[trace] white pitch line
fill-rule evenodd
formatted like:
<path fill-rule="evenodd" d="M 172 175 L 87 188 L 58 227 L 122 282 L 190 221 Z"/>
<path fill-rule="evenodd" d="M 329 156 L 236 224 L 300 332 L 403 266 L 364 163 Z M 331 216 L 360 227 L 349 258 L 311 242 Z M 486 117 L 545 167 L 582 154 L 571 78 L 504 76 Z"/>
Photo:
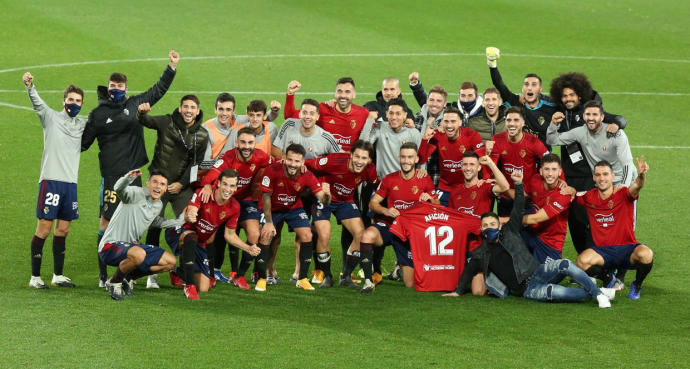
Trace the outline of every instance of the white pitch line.
<path fill-rule="evenodd" d="M 8 103 L 0 102 L 0 106 L 3 106 L 11 108 L 24 110 L 33 111 L 33 109 L 29 107 L 12 104 Z"/>
<path fill-rule="evenodd" d="M 207 56 L 190 56 L 181 58 L 185 60 L 237 59 L 287 58 L 326 58 L 369 57 L 423 57 L 484 56 L 484 53 L 446 53 L 440 52 L 438 53 L 349 53 L 313 54 L 283 54 L 249 55 Z M 673 59 L 633 57 L 593 56 L 561 55 L 555 55 L 508 53 L 503 53 L 504 56 L 531 58 L 569 59 L 584 60 L 632 61 L 639 62 L 690 63 L 690 59 Z M 0 70 L 0 73 L 56 67 L 103 64 L 114 63 L 124 63 L 158 61 L 167 61 L 169 58 L 158 58 L 151 58 L 121 59 L 89 61 L 45 64 L 4 69 Z"/>
<path fill-rule="evenodd" d="M 226 92 L 237 95 L 284 95 L 286 91 L 209 91 L 203 90 L 191 91 L 177 90 L 175 91 L 169 91 L 166 93 L 177 94 L 218 94 L 224 92 Z M 613 91 L 611 92 L 598 92 L 602 95 L 620 95 L 643 96 L 664 96 L 675 97 L 690 96 L 690 93 L 676 92 L 667 92 L 623 91 L 617 92 Z M 328 92 L 307 92 L 299 91 L 297 95 L 333 95 L 334 91 Z M 5 89 L 0 89 L 0 93 L 25 93 L 26 91 L 22 89 L 17 90 Z M 64 90 L 41 90 L 40 93 L 64 93 Z M 378 92 L 368 92 L 358 91 L 358 94 L 363 95 L 374 95 Z M 127 92 L 137 94 L 145 91 L 141 91 L 130 90 Z M 83 90 L 87 93 L 96 93 L 96 90 Z M 403 92 L 404 95 L 412 96 L 412 92 Z M 458 95 L 452 93 L 449 95 Z"/>

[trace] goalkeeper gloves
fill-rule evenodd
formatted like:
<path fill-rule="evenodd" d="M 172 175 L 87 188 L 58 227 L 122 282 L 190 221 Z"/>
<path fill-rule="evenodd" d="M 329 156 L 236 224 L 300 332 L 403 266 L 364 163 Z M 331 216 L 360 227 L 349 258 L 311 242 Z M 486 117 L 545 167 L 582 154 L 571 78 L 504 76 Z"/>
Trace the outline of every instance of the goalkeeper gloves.
<path fill-rule="evenodd" d="M 486 50 L 487 64 L 492 68 L 496 68 L 497 66 L 497 61 L 500 56 L 500 51 L 498 48 L 494 47 L 487 47 Z"/>

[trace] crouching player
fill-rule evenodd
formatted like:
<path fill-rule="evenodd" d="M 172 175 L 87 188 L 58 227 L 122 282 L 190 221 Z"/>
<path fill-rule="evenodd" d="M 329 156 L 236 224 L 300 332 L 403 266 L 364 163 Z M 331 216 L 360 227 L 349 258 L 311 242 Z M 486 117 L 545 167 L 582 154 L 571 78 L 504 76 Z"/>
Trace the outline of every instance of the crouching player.
<path fill-rule="evenodd" d="M 133 169 L 115 183 L 114 188 L 118 197 L 121 201 L 115 211 L 99 245 L 99 258 L 104 264 L 117 267 L 116 271 L 107 284 L 110 295 L 113 300 L 123 300 L 123 292 L 129 296 L 133 296 L 132 289 L 134 280 L 144 276 L 169 271 L 176 265 L 176 257 L 161 248 L 137 243 L 150 226 L 165 228 L 180 226 L 182 221 L 176 220 L 167 220 L 159 216 L 162 207 L 161 196 L 166 192 L 168 183 L 167 177 L 162 171 L 156 170 L 151 171 L 145 188 L 137 186 L 130 186 L 141 174 L 140 169 Z"/>
<path fill-rule="evenodd" d="M 175 254 L 181 253 L 181 265 L 185 296 L 189 299 L 198 300 L 199 296 L 197 291 L 206 292 L 216 282 L 209 267 L 213 262 L 212 258 L 215 254 L 212 239 L 219 227 L 225 222 L 223 238 L 231 245 L 237 247 L 253 256 L 258 255 L 260 250 L 256 245 L 249 245 L 242 241 L 236 233 L 237 223 L 240 212 L 240 205 L 232 196 L 237 189 L 238 179 L 238 172 L 231 168 L 221 171 L 217 186 L 213 189 L 211 201 L 202 202 L 199 189 L 192 197 L 185 214 L 185 223 L 180 227 L 166 231 L 166 240 Z M 176 272 L 171 272 L 171 281 L 175 284 L 179 284 L 179 277 Z"/>
<path fill-rule="evenodd" d="M 317 204 L 313 212 L 314 219 L 313 223 L 318 235 L 316 247 L 316 270 L 315 277 L 323 280 L 319 288 L 327 288 L 332 287 L 332 276 L 330 266 L 330 249 L 329 242 L 331 234 L 331 214 L 335 215 L 338 222 L 353 235 L 353 240 L 347 247 L 354 245 L 358 248 L 360 236 L 364 230 L 364 224 L 359 210 L 353 199 L 355 190 L 359 184 L 365 181 L 375 185 L 378 181 L 375 165 L 371 163 L 374 148 L 370 143 L 359 139 L 353 145 L 350 153 L 334 153 L 318 158 L 306 161 L 305 165 L 319 176 L 323 176 L 323 182 L 328 184 L 332 191 L 333 198 L 330 205 Z"/>
<path fill-rule="evenodd" d="M 309 291 L 314 289 L 307 277 L 313 251 L 312 236 L 308 216 L 304 210 L 300 195 L 304 191 L 309 189 L 319 202 L 326 206 L 330 204 L 330 192 L 326 185 L 322 188 L 315 176 L 310 172 L 301 173 L 306 151 L 302 145 L 292 144 L 287 147 L 284 163 L 276 163 L 268 167 L 261 182 L 262 200 L 262 205 L 265 217 L 265 223 L 262 229 L 260 241 L 261 254 L 255 262 L 259 278 L 254 290 L 265 291 L 266 287 L 266 263 L 268 259 L 270 242 L 281 230 L 284 222 L 295 232 L 300 243 L 299 256 L 300 263 L 298 279 L 295 286 Z"/>

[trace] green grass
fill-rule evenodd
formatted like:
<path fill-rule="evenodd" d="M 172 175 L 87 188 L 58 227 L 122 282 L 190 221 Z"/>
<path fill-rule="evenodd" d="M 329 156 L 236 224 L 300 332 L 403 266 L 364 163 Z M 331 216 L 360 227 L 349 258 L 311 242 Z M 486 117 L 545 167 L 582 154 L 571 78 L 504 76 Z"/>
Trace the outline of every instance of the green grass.
<path fill-rule="evenodd" d="M 96 147 L 82 154 L 79 189 L 81 219 L 73 223 L 68 240 L 65 271 L 79 287 L 74 290 L 52 288 L 46 292 L 28 289 L 29 243 L 35 229 L 34 211 L 42 145 L 42 131 L 34 112 L 0 104 L 0 150 L 4 185 L 0 195 L 0 271 L 1 367 L 474 367 L 688 367 L 689 296 L 688 188 L 690 149 L 633 149 L 633 155 L 645 155 L 651 166 L 648 183 L 640 199 L 637 237 L 655 250 L 655 264 L 638 302 L 629 301 L 621 292 L 610 310 L 598 310 L 594 304 L 542 304 L 515 298 L 504 300 L 470 297 L 446 300 L 437 293 L 420 293 L 404 288 L 400 282 L 384 282 L 371 297 L 339 288 L 305 293 L 284 282 L 262 294 L 220 286 L 197 302 L 187 302 L 163 275 L 159 292 L 136 288 L 138 297 L 114 304 L 104 291 L 96 289 L 95 248 L 99 178 Z M 30 107 L 20 76 L 27 69 L 34 74 L 39 92 L 52 108 L 59 107 L 61 94 L 41 91 L 61 90 L 71 82 L 86 88 L 85 114 L 97 105 L 94 91 L 113 70 L 128 74 L 131 90 L 146 90 L 164 69 L 165 60 L 130 62 L 121 60 L 163 58 L 172 47 L 182 54 L 178 74 L 168 95 L 154 108 L 153 115 L 171 112 L 185 91 L 198 91 L 207 118 L 211 118 L 216 91 L 279 92 L 275 94 L 237 94 L 239 111 L 253 98 L 285 100 L 283 92 L 291 79 L 302 81 L 303 97 L 330 98 L 308 92 L 331 92 L 338 77 L 349 75 L 357 80 L 357 104 L 372 99 L 383 78 L 393 74 L 404 82 L 411 71 L 419 71 L 424 85 L 443 84 L 456 99 L 457 86 L 464 80 L 474 80 L 481 90 L 491 85 L 483 54 L 485 46 L 499 46 L 504 56 L 498 61 L 506 83 L 517 91 L 524 73 L 538 72 L 547 83 L 560 72 L 584 71 L 604 98 L 606 110 L 626 116 L 631 145 L 686 146 L 690 131 L 685 121 L 690 81 L 690 45 L 685 16 L 690 10 L 687 2 L 501 1 L 458 3 L 449 1 L 328 3 L 315 1 L 141 2 L 23 2 L 2 0 L 3 25 L 0 29 L 0 103 Z M 278 259 L 279 274 L 286 280 L 292 272 L 294 256 L 289 235 L 284 236 Z M 393 53 L 462 53 L 466 56 L 297 56 L 319 54 L 389 54 Z M 49 64 L 111 60 L 100 64 L 40 67 Z M 53 260 L 47 250 L 42 272 L 48 280 Z M 624 94 L 620 92 L 671 92 L 680 96 Z M 149 154 L 153 148 L 153 132 L 146 132 Z M 334 230 L 332 247 L 339 250 L 339 232 Z M 576 257 L 568 240 L 565 257 Z M 575 56 L 596 58 L 557 58 L 538 55 Z M 334 252 L 334 271 L 340 267 L 340 258 Z M 410 104 L 415 105 L 406 87 L 402 87 Z M 390 250 L 383 266 L 393 264 Z M 292 55 L 267 57 L 236 57 L 232 56 Z"/>

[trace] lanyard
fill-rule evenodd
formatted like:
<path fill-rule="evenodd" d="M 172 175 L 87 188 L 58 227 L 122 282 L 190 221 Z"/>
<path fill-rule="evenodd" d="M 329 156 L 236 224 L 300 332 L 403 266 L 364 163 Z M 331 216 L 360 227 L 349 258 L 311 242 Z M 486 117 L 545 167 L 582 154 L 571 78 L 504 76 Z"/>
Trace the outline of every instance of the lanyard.
<path fill-rule="evenodd" d="M 188 152 L 188 154 L 191 158 L 192 155 L 194 159 L 194 163 L 196 163 L 196 152 L 195 148 L 197 144 L 197 133 L 195 130 L 193 138 L 193 143 L 191 147 L 186 144 L 184 137 L 181 131 L 178 127 L 175 127 L 177 130 L 181 140 L 184 146 Z"/>

